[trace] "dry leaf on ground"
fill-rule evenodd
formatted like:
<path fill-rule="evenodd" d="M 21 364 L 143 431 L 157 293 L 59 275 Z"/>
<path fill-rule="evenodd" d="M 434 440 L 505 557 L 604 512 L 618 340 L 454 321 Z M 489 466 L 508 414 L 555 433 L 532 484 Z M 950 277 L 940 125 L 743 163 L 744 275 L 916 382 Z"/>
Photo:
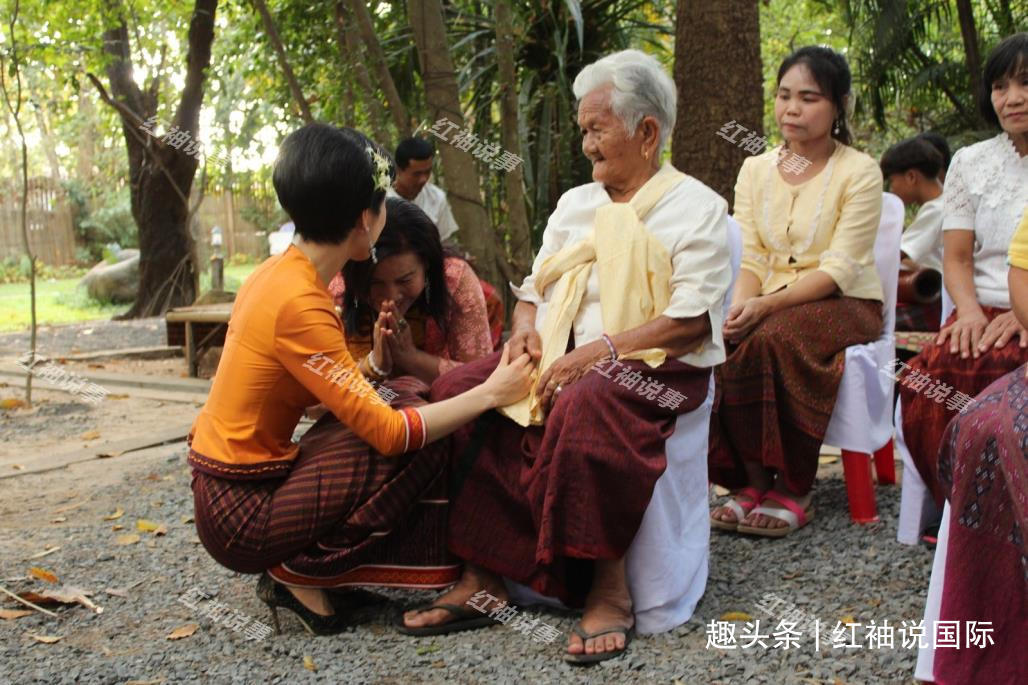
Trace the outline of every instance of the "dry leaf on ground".
<path fill-rule="evenodd" d="M 0 619 L 7 620 L 13 620 L 34 614 L 35 612 L 31 610 L 16 610 L 0 609 Z"/>
<path fill-rule="evenodd" d="M 31 591 L 19 593 L 19 597 L 28 601 L 39 605 L 54 604 L 79 604 L 98 614 L 102 613 L 103 609 L 92 602 L 88 597 L 91 593 L 77 587 L 69 586 L 63 586 L 52 589 L 43 589 L 38 592 Z"/>
<path fill-rule="evenodd" d="M 59 581 L 57 576 L 52 572 L 39 567 L 31 567 L 29 571 L 30 575 L 34 577 L 56 585 Z"/>
<path fill-rule="evenodd" d="M 57 508 L 52 512 L 55 514 L 62 514 L 80 507 L 87 503 L 87 500 L 84 500 L 77 502 Z"/>
<path fill-rule="evenodd" d="M 198 628 L 198 624 L 193 623 L 181 626 L 175 629 L 165 637 L 170 640 L 176 640 L 188 637 L 194 634 Z"/>
<path fill-rule="evenodd" d="M 99 439 L 101 435 L 99 430 L 90 430 L 85 432 L 80 435 L 80 439 L 85 440 L 92 440 Z"/>
<path fill-rule="evenodd" d="M 141 539 L 139 535 L 134 533 L 132 534 L 127 534 L 121 535 L 116 538 L 115 544 L 119 546 L 123 546 L 130 545 L 138 543 Z"/>
<path fill-rule="evenodd" d="M 15 398 L 5 398 L 0 400 L 0 409 L 8 410 L 13 409 L 22 408 L 26 406 L 25 402 L 23 400 Z"/>
<path fill-rule="evenodd" d="M 819 464 L 825 465 L 826 464 L 831 464 L 836 462 L 840 459 L 838 456 L 830 455 L 825 456 L 819 456 Z"/>
<path fill-rule="evenodd" d="M 103 521 L 110 521 L 118 519 L 124 515 L 124 511 L 119 507 L 113 513 L 103 517 Z"/>
<path fill-rule="evenodd" d="M 156 532 L 161 526 L 161 525 L 151 521 L 144 519 L 137 519 L 136 524 L 136 528 L 141 532 Z"/>
<path fill-rule="evenodd" d="M 57 642 L 64 638 L 61 636 L 52 636 L 38 635 L 29 633 L 27 636 L 41 643 L 52 644 Z"/>
<path fill-rule="evenodd" d="M 190 516 L 183 516 L 181 519 L 181 523 L 185 524 L 189 524 L 194 522 L 194 517 Z"/>
<path fill-rule="evenodd" d="M 753 619 L 751 615 L 745 612 L 730 611 L 725 613 L 720 617 L 719 621 L 752 621 Z"/>
<path fill-rule="evenodd" d="M 58 516 L 51 519 L 51 523 L 62 523 L 67 521 L 67 517 L 63 516 Z"/>
<path fill-rule="evenodd" d="M 303 660 L 303 666 L 308 670 L 315 672 L 317 671 L 317 667 L 313 659 L 310 655 L 304 655 Z"/>

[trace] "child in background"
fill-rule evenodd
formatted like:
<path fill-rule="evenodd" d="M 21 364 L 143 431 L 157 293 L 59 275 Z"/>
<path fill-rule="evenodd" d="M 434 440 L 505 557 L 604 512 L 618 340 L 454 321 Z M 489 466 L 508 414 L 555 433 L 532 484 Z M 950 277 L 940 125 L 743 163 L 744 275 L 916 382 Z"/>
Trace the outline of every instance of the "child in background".
<path fill-rule="evenodd" d="M 939 275 L 931 277 L 941 285 L 942 255 L 943 188 L 939 178 L 944 169 L 944 155 L 926 137 L 916 136 L 893 145 L 883 154 L 880 165 L 890 191 L 898 196 L 908 206 L 916 204 L 919 208 L 915 218 L 903 233 L 901 244 L 901 294 L 897 306 L 896 331 L 939 331 L 941 304 L 938 296 L 930 303 L 912 301 L 902 296 L 904 273 L 915 273 L 924 269 L 934 270 Z"/>

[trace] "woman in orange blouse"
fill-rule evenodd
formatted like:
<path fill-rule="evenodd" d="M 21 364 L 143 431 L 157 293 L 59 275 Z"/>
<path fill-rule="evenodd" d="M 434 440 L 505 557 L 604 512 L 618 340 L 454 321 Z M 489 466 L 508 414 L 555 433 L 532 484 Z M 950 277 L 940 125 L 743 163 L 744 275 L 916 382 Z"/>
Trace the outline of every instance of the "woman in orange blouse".
<path fill-rule="evenodd" d="M 431 577 L 434 567 L 417 561 L 445 554 L 445 541 L 425 538 L 434 520 L 428 515 L 409 520 L 417 501 L 430 498 L 445 475 L 446 444 L 431 444 L 486 411 L 522 398 L 529 389 L 529 356 L 507 359 L 485 383 L 457 397 L 430 405 L 389 407 L 366 380 L 348 350 L 341 323 L 325 284 L 349 261 L 374 258 L 374 243 L 386 222 L 385 189 L 390 180 L 391 164 L 364 135 L 350 129 L 311 123 L 285 138 L 275 167 L 274 182 L 279 201 L 296 226 L 296 237 L 286 252 L 264 262 L 243 284 L 233 309 L 224 351 L 208 400 L 191 430 L 189 461 L 192 467 L 197 531 L 206 549 L 221 564 L 240 573 L 262 573 L 257 593 L 274 611 L 279 606 L 293 610 L 311 633 L 337 632 L 345 624 L 324 588 L 371 584 L 442 587 L 452 579 Z M 295 445 L 291 437 L 305 408 L 321 402 L 350 432 L 322 431 L 317 424 Z M 399 330 L 395 315 L 383 310 L 372 327 L 376 347 L 384 345 Z M 368 561 L 386 560 L 397 570 L 414 558 L 414 570 L 391 579 L 367 577 Z"/>

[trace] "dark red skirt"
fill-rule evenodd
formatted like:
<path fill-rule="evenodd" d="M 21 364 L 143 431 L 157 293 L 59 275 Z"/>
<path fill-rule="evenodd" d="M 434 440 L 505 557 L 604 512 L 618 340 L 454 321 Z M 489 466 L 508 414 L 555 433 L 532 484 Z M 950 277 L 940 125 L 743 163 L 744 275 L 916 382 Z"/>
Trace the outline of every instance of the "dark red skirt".
<path fill-rule="evenodd" d="M 750 484 L 744 462 L 754 462 L 778 473 L 789 490 L 803 496 L 814 486 L 821 444 L 831 418 L 842 377 L 847 347 L 876 340 L 882 333 L 882 305 L 880 301 L 843 297 L 835 297 L 787 308 L 770 315 L 743 339 L 716 372 L 718 391 L 711 422 L 708 465 L 711 481 L 732 489 Z"/>
<path fill-rule="evenodd" d="M 268 572 L 283 583 L 317 587 L 338 587 L 358 585 L 433 588 L 444 587 L 459 578 L 459 566 L 447 550 L 445 537 L 448 506 L 448 440 L 437 441 L 416 452 L 388 458 L 376 452 L 328 413 L 301 438 L 299 454 L 286 478 L 259 480 L 230 480 L 193 470 L 193 485 L 196 525 L 201 542 L 216 561 L 234 571 L 246 573 Z M 423 405 L 429 387 L 410 376 L 385 383 L 399 395 L 391 404 L 395 407 Z"/>
<path fill-rule="evenodd" d="M 1028 661 L 1023 652 L 1028 634 L 1028 447 L 1028 382 L 1025 378 L 1026 369 L 1023 365 L 987 387 L 966 411 L 951 421 L 942 440 L 939 461 L 940 481 L 951 506 L 945 575 L 939 621 L 957 621 L 964 631 L 970 622 L 991 622 L 993 645 L 982 648 L 962 644 L 960 649 L 936 649 L 934 653 L 934 680 L 941 685 L 972 683 L 1028 683 Z"/>
<path fill-rule="evenodd" d="M 959 354 L 950 354 L 948 341 L 943 345 L 931 344 L 907 363 L 910 367 L 905 377 L 917 372 L 928 375 L 931 379 L 952 387 L 952 395 L 959 391 L 973 398 L 993 382 L 1028 361 L 1028 350 L 1020 347 L 1016 337 L 1003 348 L 990 350 L 977 359 L 970 357 L 964 360 Z M 930 397 L 923 390 L 916 390 L 901 383 L 898 387 L 903 408 L 903 434 L 906 445 L 922 479 L 935 498 L 937 505 L 941 508 L 945 494 L 938 481 L 938 455 L 942 437 L 948 423 L 958 415 L 958 411 Z M 983 306 L 984 313 L 990 321 L 1009 310 Z M 946 321 L 949 326 L 956 318 L 955 310 Z"/>
<path fill-rule="evenodd" d="M 590 372 L 561 392 L 544 425 L 525 428 L 493 411 L 454 434 L 454 454 L 463 484 L 453 503 L 449 528 L 449 548 L 461 558 L 572 605 L 580 605 L 588 591 L 592 560 L 623 558 L 638 529 L 657 480 L 666 468 L 665 441 L 672 434 L 677 416 L 698 407 L 707 397 L 710 372 L 670 359 L 655 370 L 639 361 L 620 362 L 626 374 L 619 382 L 618 369 Z M 465 365 L 439 378 L 432 387 L 433 402 L 460 394 L 484 381 L 496 366 L 500 353 Z M 685 397 L 675 408 L 659 399 L 674 390 Z M 661 385 L 661 393 L 640 394 L 643 381 Z M 646 380 L 632 384 L 633 372 Z"/>

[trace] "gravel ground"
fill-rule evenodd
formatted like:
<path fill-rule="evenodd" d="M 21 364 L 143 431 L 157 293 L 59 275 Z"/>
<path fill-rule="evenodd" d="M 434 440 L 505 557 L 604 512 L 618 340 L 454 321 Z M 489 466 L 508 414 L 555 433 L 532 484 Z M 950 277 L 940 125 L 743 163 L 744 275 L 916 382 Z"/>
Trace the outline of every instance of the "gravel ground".
<path fill-rule="evenodd" d="M 832 625 L 845 615 L 863 623 L 887 620 L 893 625 L 920 619 L 932 561 L 929 553 L 894 542 L 899 488 L 878 488 L 881 524 L 857 527 L 848 521 L 844 484 L 834 474 L 823 477 L 815 492 L 816 519 L 810 526 L 781 542 L 720 534 L 712 538 L 711 581 L 692 621 L 667 634 L 636 638 L 628 656 L 589 669 L 573 668 L 559 659 L 573 618 L 550 610 L 524 609 L 562 632 L 554 644 L 539 644 L 503 625 L 429 640 L 398 635 L 391 626 L 401 608 L 429 599 L 430 593 L 386 591 L 394 601 L 365 612 L 360 625 L 337 637 L 310 638 L 288 612 L 282 612 L 284 634 L 256 642 L 204 615 L 204 602 L 195 611 L 177 601 L 194 586 L 249 618 L 270 623 L 267 611 L 254 595 L 255 576 L 237 575 L 218 566 L 204 551 L 190 522 L 192 503 L 182 445 L 158 448 L 44 474 L 29 474 L 0 482 L 0 583 L 14 591 L 43 588 L 44 582 L 22 579 L 32 565 L 57 573 L 61 583 L 91 591 L 93 600 L 105 610 L 99 616 L 78 605 L 58 609 L 59 620 L 40 615 L 0 621 L 0 683 L 453 683 L 594 683 L 910 683 L 917 653 L 899 646 L 892 649 L 832 649 L 824 643 L 818 653 L 808 639 L 797 649 L 716 650 L 706 648 L 706 623 L 732 610 L 768 620 L 756 606 L 767 592 Z M 116 546 L 116 537 L 132 531 L 138 518 L 166 525 L 167 535 L 145 534 L 137 544 Z M 199 626 L 194 635 L 175 641 L 165 639 L 173 629 L 192 622 Z M 37 643 L 29 634 L 62 637 L 54 644 Z M 27 560 L 53 544 L 61 549 L 43 558 Z M 125 513 L 115 521 L 103 520 L 118 508 Z M 304 667 L 305 656 L 317 671 Z"/>
<path fill-rule="evenodd" d="M 51 326 L 40 326 L 37 331 L 37 346 L 40 354 L 55 356 L 71 353 L 142 346 L 152 346 L 165 345 L 167 340 L 165 322 L 163 316 L 125 321 L 101 320 L 74 324 Z M 0 334 L 0 356 L 18 356 L 28 351 L 31 337 L 27 331 Z"/>

